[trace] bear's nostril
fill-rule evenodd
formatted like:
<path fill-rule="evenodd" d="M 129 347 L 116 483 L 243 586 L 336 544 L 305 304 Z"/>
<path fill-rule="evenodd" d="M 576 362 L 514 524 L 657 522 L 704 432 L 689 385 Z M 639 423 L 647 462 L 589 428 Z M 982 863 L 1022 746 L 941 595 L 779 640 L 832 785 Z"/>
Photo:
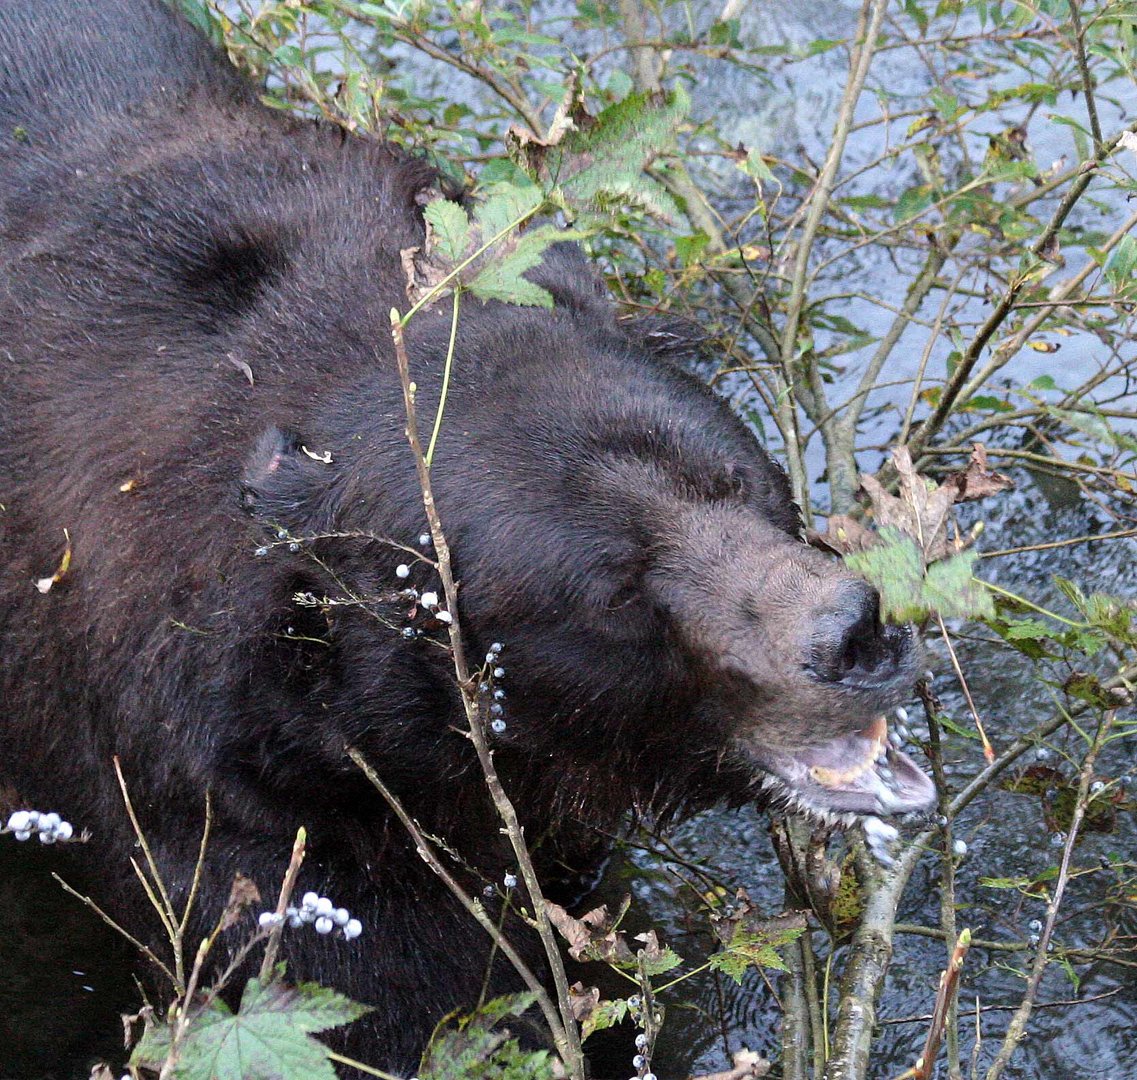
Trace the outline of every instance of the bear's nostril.
<path fill-rule="evenodd" d="M 894 657 L 880 620 L 879 597 L 874 589 L 862 582 L 850 581 L 842 584 L 838 594 L 838 602 L 834 609 L 819 620 L 812 634 L 808 667 L 815 676 L 825 681 L 838 682 L 857 675 L 872 673 Z"/>

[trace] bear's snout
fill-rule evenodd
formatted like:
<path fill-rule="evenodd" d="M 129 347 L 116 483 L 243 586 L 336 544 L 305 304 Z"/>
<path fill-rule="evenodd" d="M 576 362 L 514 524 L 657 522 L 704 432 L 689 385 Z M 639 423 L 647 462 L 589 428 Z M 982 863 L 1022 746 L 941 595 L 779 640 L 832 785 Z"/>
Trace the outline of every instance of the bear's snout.
<path fill-rule="evenodd" d="M 834 609 L 818 618 L 811 636 L 806 666 L 809 674 L 824 683 L 834 683 L 856 688 L 888 687 L 911 672 L 914 659 L 913 635 L 910 627 L 885 625 L 881 620 L 879 595 L 870 585 L 857 580 L 846 580 L 837 589 Z"/>

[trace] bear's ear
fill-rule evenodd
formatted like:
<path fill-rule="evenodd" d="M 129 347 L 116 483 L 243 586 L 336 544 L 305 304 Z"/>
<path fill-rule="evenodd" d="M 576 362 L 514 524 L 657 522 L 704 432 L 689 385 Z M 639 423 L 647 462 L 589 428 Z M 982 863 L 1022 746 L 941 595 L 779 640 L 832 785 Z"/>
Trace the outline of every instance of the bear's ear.
<path fill-rule="evenodd" d="M 549 291 L 553 298 L 554 306 L 594 320 L 601 324 L 615 325 L 615 306 L 600 276 L 576 243 L 558 242 L 546 249 L 538 265 L 525 272 L 525 279 Z"/>
<path fill-rule="evenodd" d="M 240 483 L 241 504 L 246 511 L 265 526 L 285 528 L 298 535 L 318 533 L 329 529 L 334 515 L 333 502 L 334 472 L 330 453 L 309 451 L 296 436 L 271 427 L 262 433 L 247 461 Z"/>
<path fill-rule="evenodd" d="M 215 319 L 230 318 L 241 314 L 252 307 L 266 286 L 281 276 L 287 266 L 287 257 L 277 238 L 266 231 L 261 232 L 242 229 L 230 229 L 212 234 L 182 265 L 182 281 L 196 301 Z"/>
<path fill-rule="evenodd" d="M 625 333 L 658 358 L 686 368 L 692 367 L 700 358 L 704 358 L 709 338 L 695 322 L 684 318 L 666 315 L 650 315 L 630 319 L 621 324 Z"/>

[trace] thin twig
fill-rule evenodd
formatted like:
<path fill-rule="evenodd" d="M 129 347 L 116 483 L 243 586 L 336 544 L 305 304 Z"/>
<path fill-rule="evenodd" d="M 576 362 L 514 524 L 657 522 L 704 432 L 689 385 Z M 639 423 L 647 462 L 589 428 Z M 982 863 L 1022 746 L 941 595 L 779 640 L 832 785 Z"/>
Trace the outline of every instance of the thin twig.
<path fill-rule="evenodd" d="M 136 948 L 168 978 L 175 989 L 179 987 L 178 977 L 152 950 L 119 924 L 91 899 L 75 889 L 56 873 L 52 872 L 52 876 L 66 892 L 73 896 L 94 912 L 102 921 Z"/>
<path fill-rule="evenodd" d="M 1086 810 L 1095 762 L 1117 715 L 1111 711 L 1105 714 L 1082 764 L 1073 813 L 1064 846 L 1057 878 L 1046 911 L 1034 961 L 1028 978 L 1023 1000 L 1013 1016 L 1004 1039 L 995 1060 L 987 1072 L 985 1080 L 998 1080 L 1025 1035 L 1037 991 L 1048 962 L 1048 948 L 1069 877 L 1071 857 Z"/>
<path fill-rule="evenodd" d="M 185 986 L 183 947 L 183 938 L 178 918 L 150 847 L 134 810 L 123 774 L 119 757 L 113 757 L 113 765 L 126 810 L 139 845 L 143 851 L 153 882 L 148 883 L 144 874 L 132 857 L 130 861 L 152 905 L 160 918 L 171 945 L 177 978 L 175 984 L 179 993 L 184 992 Z"/>
<path fill-rule="evenodd" d="M 432 844 L 392 792 L 388 789 L 372 766 L 356 748 L 347 748 L 348 755 L 387 802 L 409 834 L 420 856 L 465 908 L 486 931 L 495 945 L 507 957 L 529 989 L 537 995 L 537 1002 L 557 1041 L 565 1041 L 563 1031 L 558 1034 L 558 1029 L 562 1026 L 556 1010 L 544 986 L 489 916 L 483 904 L 469 895 L 449 872 L 436 853 Z"/>
<path fill-rule="evenodd" d="M 467 721 L 469 736 L 475 748 L 492 800 L 504 826 L 533 907 L 533 914 L 549 965 L 556 991 L 560 1020 L 551 1027 L 557 1048 L 574 1080 L 584 1077 L 583 1055 L 580 1048 L 579 1031 L 573 1013 L 568 981 L 553 928 L 549 920 L 543 895 L 516 811 L 498 776 L 474 695 L 474 683 L 467 663 L 458 612 L 458 586 L 453 576 L 450 551 L 435 501 L 430 473 L 419 437 L 414 396 L 404 335 L 404 321 L 396 309 L 391 310 L 391 330 L 406 415 L 406 436 L 411 447 L 444 592 L 452 619 L 448 630 L 456 677 Z"/>
<path fill-rule="evenodd" d="M 282 884 L 275 911 L 276 919 L 268 939 L 258 976 L 261 983 L 266 983 L 273 975 L 277 956 L 285 924 L 285 917 L 288 905 L 296 884 L 300 868 L 306 853 L 306 830 L 303 826 L 298 829 L 290 859 Z"/>

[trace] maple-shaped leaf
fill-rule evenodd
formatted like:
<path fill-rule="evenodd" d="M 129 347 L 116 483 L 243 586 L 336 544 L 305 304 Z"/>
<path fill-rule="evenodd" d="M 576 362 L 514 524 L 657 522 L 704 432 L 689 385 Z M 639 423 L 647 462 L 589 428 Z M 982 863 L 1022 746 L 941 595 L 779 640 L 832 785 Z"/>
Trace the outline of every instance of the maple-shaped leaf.
<path fill-rule="evenodd" d="M 880 595 L 881 614 L 887 619 L 899 623 L 912 622 L 936 613 L 944 617 L 987 618 L 995 613 L 992 598 L 973 578 L 973 569 L 978 557 L 976 552 L 960 552 L 925 566 L 923 554 L 914 539 L 893 526 L 887 526 L 879 531 L 879 542 L 870 549 L 846 555 L 846 565 L 873 585 Z"/>
<path fill-rule="evenodd" d="M 582 213 L 614 202 L 635 205 L 668 222 L 679 217 L 677 204 L 662 184 L 644 172 L 658 157 L 675 149 L 675 135 L 690 109 L 690 99 L 681 87 L 669 93 L 647 94 L 634 93 L 603 110 L 594 121 L 584 124 L 578 109 L 573 127 L 557 145 L 546 150 L 538 174 L 542 184 L 555 185 L 567 207 Z"/>
<path fill-rule="evenodd" d="M 777 950 L 801 936 L 805 927 L 789 927 L 772 934 L 747 928 L 740 922 L 735 925 L 730 939 L 722 950 L 709 957 L 708 963 L 711 968 L 722 972 L 741 984 L 746 969 L 752 966 L 759 969 L 788 970 L 784 961 Z"/>
<path fill-rule="evenodd" d="M 371 1009 L 328 989 L 309 983 L 290 987 L 277 980 L 264 985 L 254 977 L 247 982 L 237 1014 L 218 998 L 213 998 L 206 1008 L 193 1017 L 179 1049 L 173 1075 L 180 1080 L 336 1080 L 336 1073 L 327 1055 L 329 1050 L 310 1035 L 357 1020 Z M 132 1053 L 130 1065 L 160 1068 L 170 1050 L 171 1028 L 152 1027 Z"/>

